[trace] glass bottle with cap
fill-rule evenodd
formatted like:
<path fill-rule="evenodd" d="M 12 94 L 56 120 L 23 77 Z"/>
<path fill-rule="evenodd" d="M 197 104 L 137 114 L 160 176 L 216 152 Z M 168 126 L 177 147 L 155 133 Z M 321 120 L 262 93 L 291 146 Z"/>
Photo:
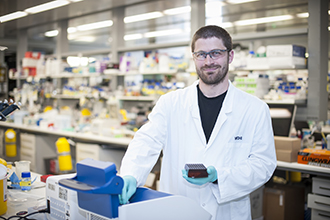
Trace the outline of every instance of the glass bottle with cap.
<path fill-rule="evenodd" d="M 29 172 L 22 172 L 21 174 L 22 178 L 20 183 L 21 187 L 22 192 L 23 191 L 27 191 L 31 190 L 31 173 Z"/>

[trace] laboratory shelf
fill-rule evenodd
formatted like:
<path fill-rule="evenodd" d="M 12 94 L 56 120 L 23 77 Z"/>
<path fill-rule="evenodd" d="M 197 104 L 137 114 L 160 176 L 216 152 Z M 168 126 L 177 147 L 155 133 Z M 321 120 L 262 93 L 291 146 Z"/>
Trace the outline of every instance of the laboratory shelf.
<path fill-rule="evenodd" d="M 290 104 L 303 105 L 307 104 L 307 99 L 285 99 L 281 100 L 262 100 L 269 104 Z"/>
<path fill-rule="evenodd" d="M 62 137 L 66 137 L 73 138 L 85 141 L 87 142 L 100 143 L 115 145 L 117 145 L 126 148 L 132 139 L 130 138 L 123 137 L 119 138 L 103 136 L 90 133 L 80 133 L 69 131 L 62 131 L 47 129 L 41 128 L 37 126 L 27 125 L 22 125 L 6 122 L 0 122 L 0 129 L 1 127 L 17 129 L 28 132 L 35 133 L 53 135 Z"/>
<path fill-rule="evenodd" d="M 120 100 L 125 101 L 154 101 L 158 98 L 157 97 L 151 96 L 122 96 L 117 98 Z"/>
<path fill-rule="evenodd" d="M 94 77 L 105 76 L 99 73 L 91 73 L 85 74 L 75 73 L 63 72 L 63 73 L 56 75 L 50 75 L 52 76 L 47 75 L 29 76 L 13 76 L 9 78 L 13 80 L 22 79 L 20 80 L 27 79 L 34 79 L 51 78 L 81 78 L 90 77 Z"/>
<path fill-rule="evenodd" d="M 104 69 L 104 74 L 107 75 L 127 76 L 132 75 L 174 75 L 178 72 L 176 70 L 170 71 L 165 71 L 167 72 L 161 71 L 153 71 L 143 72 L 135 71 L 121 72 L 116 70 L 110 69 L 106 69 L 105 71 Z"/>
<path fill-rule="evenodd" d="M 279 170 L 290 171 L 294 171 L 312 174 L 322 176 L 330 177 L 330 169 L 328 168 L 310 165 L 297 163 L 298 162 L 290 162 L 292 163 L 281 161 L 277 161 L 277 169 Z"/>

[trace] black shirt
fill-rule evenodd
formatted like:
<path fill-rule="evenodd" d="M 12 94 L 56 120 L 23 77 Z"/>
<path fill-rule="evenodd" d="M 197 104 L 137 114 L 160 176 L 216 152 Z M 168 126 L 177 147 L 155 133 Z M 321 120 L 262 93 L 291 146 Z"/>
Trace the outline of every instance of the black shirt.
<path fill-rule="evenodd" d="M 206 139 L 206 143 L 208 143 L 210 137 L 220 111 L 222 106 L 222 104 L 226 95 L 227 91 L 220 95 L 216 97 L 209 98 L 204 95 L 201 91 L 199 87 L 199 85 L 197 85 L 198 95 L 198 102 L 201 120 L 202 125 Z"/>

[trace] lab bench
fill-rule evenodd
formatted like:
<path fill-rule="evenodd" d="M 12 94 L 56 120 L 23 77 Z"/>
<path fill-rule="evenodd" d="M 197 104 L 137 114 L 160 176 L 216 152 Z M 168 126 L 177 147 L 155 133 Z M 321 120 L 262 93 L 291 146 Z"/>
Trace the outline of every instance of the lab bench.
<path fill-rule="evenodd" d="M 36 126 L 20 125 L 8 122 L 4 123 L 0 122 L 0 138 L 4 139 L 4 132 L 9 128 L 15 129 L 16 133 L 17 157 L 6 157 L 4 153 L 5 143 L 4 141 L 0 142 L 0 153 L 1 157 L 8 161 L 13 161 L 24 160 L 31 161 L 30 168 L 33 171 L 40 174 L 47 174 L 47 159 L 57 158 L 56 142 L 59 137 L 64 137 L 72 140 L 75 142 L 75 146 L 71 146 L 71 154 L 74 161 L 82 160 L 87 157 L 97 160 L 102 160 L 113 161 L 116 165 L 118 167 L 126 149 L 131 139 L 123 137 L 121 138 L 109 137 L 91 134 L 71 132 L 67 131 L 59 131 L 44 129 Z"/>

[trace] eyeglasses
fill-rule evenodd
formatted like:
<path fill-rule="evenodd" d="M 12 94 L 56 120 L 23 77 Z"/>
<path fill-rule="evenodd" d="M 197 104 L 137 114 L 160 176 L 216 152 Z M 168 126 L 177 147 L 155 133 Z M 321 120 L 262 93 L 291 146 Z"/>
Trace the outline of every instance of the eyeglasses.
<path fill-rule="evenodd" d="M 216 50 L 212 50 L 209 52 L 200 51 L 196 52 L 193 53 L 193 57 L 197 60 L 203 61 L 204 60 L 207 58 L 207 55 L 211 56 L 209 57 L 215 60 L 216 59 L 223 57 L 228 50 L 229 49 L 214 49 Z"/>

